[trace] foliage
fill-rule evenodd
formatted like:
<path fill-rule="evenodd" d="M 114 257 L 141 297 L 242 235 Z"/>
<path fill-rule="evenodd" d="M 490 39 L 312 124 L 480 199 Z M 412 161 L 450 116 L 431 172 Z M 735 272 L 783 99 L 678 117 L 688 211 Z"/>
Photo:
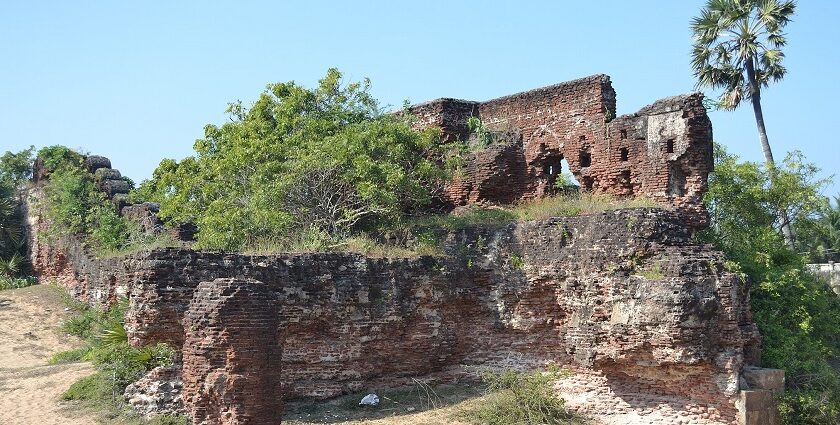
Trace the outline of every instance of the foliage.
<path fill-rule="evenodd" d="M 739 162 L 738 157 L 727 153 L 719 144 L 715 149 L 715 171 L 710 177 L 709 183 L 711 188 L 705 198 L 710 213 L 713 232 L 719 243 L 731 256 L 741 259 L 753 258 L 756 246 L 767 246 L 778 242 L 785 216 L 792 222 L 794 230 L 812 227 L 815 217 L 828 206 L 828 201 L 821 193 L 821 188 L 828 183 L 828 179 L 817 179 L 819 169 L 806 161 L 803 155 L 796 151 L 789 154 L 781 165 L 770 168 L 765 165 L 752 162 Z M 768 260 L 755 258 L 756 263 L 741 264 L 748 268 L 748 273 L 766 266 Z M 807 241 L 800 240 L 800 249 L 807 250 Z"/>
<path fill-rule="evenodd" d="M 0 158 L 0 196 L 5 197 L 11 195 L 11 190 L 20 186 L 26 182 L 32 176 L 32 168 L 34 147 L 29 148 L 16 153 L 9 151 L 5 152 Z"/>
<path fill-rule="evenodd" d="M 21 215 L 17 207 L 17 191 L 31 175 L 31 158 L 34 147 L 17 153 L 7 152 L 0 157 L 0 289 L 19 288 L 33 284 L 33 279 L 25 276 L 28 270 L 24 247 L 23 222 Z"/>
<path fill-rule="evenodd" d="M 37 283 L 37 279 L 33 277 L 29 276 L 25 277 L 16 277 L 4 276 L 0 275 L 0 290 L 11 289 L 17 289 L 27 287 L 33 285 Z"/>
<path fill-rule="evenodd" d="M 785 55 L 781 49 L 787 44 L 783 29 L 791 19 L 795 9 L 795 2 L 786 0 L 709 0 L 699 17 L 693 19 L 691 27 L 695 40 L 692 52 L 692 65 L 699 86 L 724 89 L 718 103 L 723 109 L 735 109 L 743 99 L 750 99 L 757 94 L 750 84 L 751 78 L 760 86 L 767 86 L 773 81 L 780 81 L 787 71 L 781 63 Z"/>
<path fill-rule="evenodd" d="M 795 229 L 800 236 L 800 242 L 803 242 L 802 248 L 808 255 L 810 261 L 816 263 L 823 263 L 831 261 L 840 261 L 840 196 L 835 196 L 833 205 L 828 204 L 817 212 L 817 216 L 815 220 L 802 223 Z"/>
<path fill-rule="evenodd" d="M 553 383 L 564 376 L 563 372 L 558 369 L 554 368 L 546 372 L 536 371 L 525 373 L 508 370 L 501 372 L 482 372 L 482 380 L 488 384 L 488 401 L 465 413 L 465 419 L 473 423 L 485 425 L 536 425 L 567 424 L 572 423 L 575 417 L 566 410 L 563 399 L 556 396 Z"/>
<path fill-rule="evenodd" d="M 369 92 L 369 82 L 344 84 L 338 71 L 331 69 L 316 89 L 307 89 L 292 82 L 270 84 L 250 109 L 237 102 L 227 108 L 231 121 L 221 126 L 205 126 L 205 137 L 194 144 L 196 155 L 177 162 L 166 158 L 156 169 L 151 180 L 142 183 L 134 198 L 161 202 L 161 215 L 178 222 L 193 222 L 199 227 L 198 246 L 207 248 L 238 249 L 251 245 L 258 239 L 291 240 L 298 238 L 297 233 L 314 228 L 334 236 L 344 235 L 394 220 L 406 212 L 428 204 L 447 173 L 432 159 L 440 148 L 436 129 L 420 133 L 412 130 L 407 115 L 383 114 Z"/>
<path fill-rule="evenodd" d="M 83 338 L 85 345 L 80 348 L 58 353 L 52 356 L 49 363 L 56 364 L 81 360 L 90 361 L 96 366 L 97 374 L 83 378 L 72 385 L 62 397 L 66 400 L 82 400 L 93 406 L 113 410 L 120 410 L 122 403 L 122 395 L 127 385 L 137 380 L 154 367 L 170 365 L 174 357 L 174 350 L 165 344 L 159 344 L 143 347 L 134 347 L 129 344 L 124 325 L 124 317 L 128 302 L 123 299 L 109 309 L 101 310 L 73 303 L 69 308 L 78 309 L 77 314 L 63 323 L 63 331 Z"/>
<path fill-rule="evenodd" d="M 93 176 L 82 168 L 82 155 L 61 146 L 54 146 L 40 150 L 38 159 L 50 170 L 50 175 L 44 186 L 44 202 L 46 217 L 53 223 L 50 230 L 53 235 L 74 234 L 79 236 L 100 255 L 105 255 L 115 252 L 125 252 L 153 245 L 171 245 L 173 241 L 163 241 L 164 238 L 155 238 L 141 234 L 138 226 L 121 217 L 118 213 L 115 206 L 97 186 Z"/>
<path fill-rule="evenodd" d="M 790 156 L 783 166 L 770 171 L 762 164 L 742 163 L 718 146 L 714 173 L 711 177 L 707 200 L 713 225 L 701 236 L 724 251 L 738 266 L 729 265 L 750 277 L 752 283 L 751 298 L 754 317 L 763 336 L 762 361 L 763 366 L 785 369 L 787 390 L 780 408 L 786 424 L 840 424 L 840 376 L 832 364 L 840 353 L 840 338 L 836 332 L 840 327 L 840 300 L 824 282 L 806 271 L 803 256 L 785 246 L 779 227 L 779 207 L 783 208 L 791 214 L 795 227 L 811 220 L 818 205 L 823 203 L 818 194 L 823 181 L 814 180 L 816 169 L 805 162 L 801 155 Z M 771 185 L 771 172 L 777 173 L 775 182 Z"/>
<path fill-rule="evenodd" d="M 481 150 L 491 145 L 496 141 L 496 137 L 490 129 L 486 127 L 478 117 L 472 116 L 468 118 L 467 124 L 469 132 L 476 137 L 476 144 L 471 144 L 470 148 L 473 150 Z"/>
<path fill-rule="evenodd" d="M 54 146 L 44 147 L 37 152 L 37 157 L 40 161 L 44 171 L 48 174 L 63 168 L 81 168 L 84 160 L 83 155 L 71 149 L 61 145 L 52 145 Z"/>

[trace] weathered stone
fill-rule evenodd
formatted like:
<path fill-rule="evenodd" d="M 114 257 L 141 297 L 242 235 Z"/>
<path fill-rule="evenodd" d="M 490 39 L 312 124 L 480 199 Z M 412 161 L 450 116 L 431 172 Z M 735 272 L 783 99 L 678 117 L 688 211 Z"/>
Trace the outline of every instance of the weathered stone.
<path fill-rule="evenodd" d="M 83 165 L 88 172 L 93 173 L 99 169 L 104 168 L 111 168 L 111 161 L 107 158 L 103 156 L 93 155 L 85 157 Z"/>
<path fill-rule="evenodd" d="M 129 182 L 123 179 L 108 179 L 102 181 L 99 185 L 100 189 L 110 198 L 117 194 L 124 194 L 128 193 L 131 189 Z"/>
<path fill-rule="evenodd" d="M 765 390 L 742 390 L 740 394 L 737 404 L 739 414 L 737 420 L 737 425 L 779 425 L 781 422 L 779 416 L 775 399 L 771 391 Z"/>
<path fill-rule="evenodd" d="M 750 314 L 747 284 L 725 269 L 722 255 L 694 242 L 679 213 L 656 209 L 633 209 L 490 228 L 473 228 L 450 236 L 443 245 L 450 254 L 446 258 L 376 259 L 354 254 L 332 253 L 263 256 L 165 249 L 113 259 L 92 259 L 84 250 L 64 248 L 43 255 L 63 254 L 64 271 L 56 270 L 57 260 L 41 257 L 35 263 L 39 273 L 60 275 L 73 293 L 97 303 L 111 302 L 119 291 L 128 291 L 131 300 L 125 325 L 134 344 L 167 342 L 176 347 L 201 347 L 199 336 L 180 325 L 201 300 L 213 300 L 214 296 L 196 293 L 201 283 L 218 278 L 246 277 L 262 281 L 278 298 L 277 320 L 283 332 L 283 397 L 327 397 L 364 389 L 407 384 L 418 375 L 445 382 L 462 379 L 475 368 L 539 367 L 550 361 L 573 368 L 576 378 L 564 384 L 566 393 L 587 394 L 587 402 L 569 404 L 575 409 L 590 415 L 622 405 L 622 400 L 632 396 L 636 404 L 626 410 L 658 409 L 663 404 L 696 406 L 695 424 L 734 423 L 743 352 L 761 342 Z M 221 343 L 208 333 L 206 353 Z M 700 421 L 700 414 L 713 414 L 714 420 Z M 184 377 L 197 375 L 185 366 Z M 666 413 L 679 416 L 684 410 Z"/>
<path fill-rule="evenodd" d="M 749 389 L 757 390 L 755 389 L 767 390 L 776 395 L 780 395 L 784 390 L 785 377 L 784 370 L 780 369 L 759 368 L 751 366 L 747 366 L 742 370 L 742 375 Z"/>
<path fill-rule="evenodd" d="M 141 204 L 127 205 L 122 208 L 120 213 L 124 218 L 137 225 L 140 232 L 146 235 L 156 235 L 164 232 L 164 224 L 159 218 L 156 213 L 159 208 L 157 205 L 150 203 L 143 203 Z"/>
<path fill-rule="evenodd" d="M 482 102 L 476 102 L 453 99 L 440 99 L 410 107 L 418 128 L 441 127 L 445 140 L 465 140 L 469 137 L 467 123 L 469 117 L 478 117 L 489 129 L 515 130 L 522 135 L 520 142 L 475 152 L 466 158 L 466 170 L 447 187 L 446 196 L 453 205 L 492 203 L 509 203 L 516 200 L 538 198 L 552 193 L 564 158 L 583 189 L 623 196 L 645 196 L 677 208 L 684 213 L 689 227 L 704 227 L 708 218 L 702 202 L 708 174 L 712 169 L 712 129 L 699 93 L 663 99 L 632 114 L 615 118 L 615 94 L 608 75 L 597 75 Z"/>
<path fill-rule="evenodd" d="M 190 413 L 193 423 L 198 425 L 235 424 L 271 425 L 280 423 L 282 411 L 281 367 L 282 341 L 279 335 L 279 319 L 276 296 L 265 284 L 253 280 L 217 279 L 210 282 L 202 282 L 197 288 L 184 318 L 185 340 L 183 352 L 183 400 Z"/>
<path fill-rule="evenodd" d="M 95 180 L 98 181 L 122 179 L 122 175 L 118 170 L 110 168 L 100 168 L 95 170 L 94 175 Z"/>
<path fill-rule="evenodd" d="M 148 418 L 157 415 L 183 415 L 187 413 L 182 402 L 182 393 L 183 383 L 181 379 L 181 369 L 179 365 L 168 367 L 156 367 L 139 380 L 127 386 L 124 395 L 127 402 L 134 410 Z"/>
<path fill-rule="evenodd" d="M 445 256 L 404 259 L 371 258 L 349 253 L 251 255 L 168 248 L 104 259 L 96 258 L 71 234 L 45 244 L 35 236 L 49 225 L 30 209 L 31 258 L 36 274 L 66 287 L 74 297 L 102 307 L 128 295 L 126 328 L 135 346 L 163 342 L 182 348 L 183 406 L 197 423 L 278 423 L 282 399 L 301 397 L 328 397 L 364 389 L 409 384 L 415 377 L 440 381 L 472 379 L 477 368 L 536 368 L 552 362 L 572 369 L 573 375 L 557 385 L 572 410 L 629 424 L 649 423 L 631 418 L 649 415 L 658 423 L 727 424 L 775 421 L 771 391 L 779 391 L 776 373 L 758 374 L 744 366 L 759 357 L 760 338 L 750 313 L 748 283 L 725 269 L 723 255 L 691 239 L 706 217 L 701 200 L 711 166 L 711 127 L 699 94 L 664 99 L 633 114 L 614 118 L 615 96 L 608 77 L 600 75 L 481 103 L 444 99 L 412 107 L 420 126 L 441 126 L 445 139 L 468 139 L 467 119 L 473 115 L 504 133 L 497 142 L 468 156 L 464 173 L 445 189 L 450 205 L 509 203 L 551 194 L 564 158 L 584 189 L 624 196 L 648 196 L 675 209 L 631 209 L 492 227 L 479 226 L 444 235 Z M 120 205 L 122 214 L 152 233 L 167 231 L 183 240 L 194 236 L 194 225 L 162 230 L 157 204 Z M 149 412 L 170 401 L 161 380 L 151 376 L 128 394 L 140 411 Z M 102 189 L 114 199 L 127 192 L 125 180 L 102 179 Z M 772 389 L 739 391 L 756 385 Z"/>

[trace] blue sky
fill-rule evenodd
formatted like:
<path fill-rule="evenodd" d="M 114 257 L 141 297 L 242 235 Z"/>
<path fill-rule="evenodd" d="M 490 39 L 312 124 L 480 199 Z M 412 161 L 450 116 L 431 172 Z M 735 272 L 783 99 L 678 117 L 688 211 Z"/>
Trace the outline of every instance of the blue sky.
<path fill-rule="evenodd" d="M 293 80 L 310 87 L 333 66 L 351 79 L 372 78 L 373 92 L 386 106 L 446 97 L 482 100 L 597 73 L 610 74 L 618 96 L 618 114 L 629 113 L 660 98 L 694 90 L 689 60 L 690 40 L 689 22 L 705 1 L 499 2 L 495 1 L 416 1 L 308 2 L 253 1 L 231 2 L 167 1 L 123 2 L 7 1 L 0 13 L 0 151 L 61 144 L 110 157 L 115 167 L 137 181 L 148 177 L 161 159 L 187 157 L 206 123 L 222 123 L 228 101 L 253 101 L 268 82 Z M 800 149 L 829 176 L 840 170 L 840 150 L 834 132 L 840 90 L 836 27 L 840 21 L 840 1 L 800 0 L 795 21 L 788 26 L 787 78 L 762 94 L 771 145 L 778 159 L 791 149 Z M 762 160 L 751 108 L 745 106 L 737 112 L 713 112 L 715 139 L 746 160 Z M 839 180 L 826 190 L 827 196 L 840 192 Z"/>

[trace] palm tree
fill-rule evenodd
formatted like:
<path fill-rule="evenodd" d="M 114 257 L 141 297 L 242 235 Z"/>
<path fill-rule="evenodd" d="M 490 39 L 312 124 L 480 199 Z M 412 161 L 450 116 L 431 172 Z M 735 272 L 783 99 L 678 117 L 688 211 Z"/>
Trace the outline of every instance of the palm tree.
<path fill-rule="evenodd" d="M 786 44 L 784 28 L 794 14 L 795 2 L 791 0 L 709 0 L 699 17 L 693 19 L 691 26 L 694 37 L 692 64 L 698 87 L 706 87 L 723 90 L 718 102 L 721 108 L 731 110 L 737 108 L 743 99 L 751 100 L 765 161 L 771 170 L 776 167 L 765 126 L 761 104 L 761 88 L 784 78 L 786 70 L 782 63 L 784 56 L 782 49 Z M 782 214 L 782 231 L 789 246 L 793 245 L 793 236 L 788 218 Z"/>

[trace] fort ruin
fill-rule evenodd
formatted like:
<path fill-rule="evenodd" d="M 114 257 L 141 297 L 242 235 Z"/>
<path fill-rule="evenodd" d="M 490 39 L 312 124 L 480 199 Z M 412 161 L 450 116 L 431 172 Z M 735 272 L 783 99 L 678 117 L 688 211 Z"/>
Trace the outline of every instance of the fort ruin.
<path fill-rule="evenodd" d="M 781 371 L 756 368 L 761 340 L 749 309 L 749 283 L 725 268 L 722 254 L 692 240 L 692 233 L 707 222 L 702 200 L 711 166 L 711 125 L 698 93 L 661 100 L 631 115 L 615 117 L 615 95 L 608 76 L 599 75 L 480 103 L 442 99 L 410 107 L 419 127 L 439 126 L 446 139 L 467 139 L 469 116 L 497 129 L 512 129 L 516 137 L 470 154 L 463 173 L 444 190 L 451 205 L 503 204 L 550 195 L 564 158 L 583 189 L 625 196 L 647 196 L 671 208 L 630 209 L 451 232 L 444 240 L 444 257 L 373 258 L 347 253 L 252 255 L 167 248 L 109 258 L 95 258 L 74 235 L 47 244 L 36 236 L 49 227 L 34 203 L 29 206 L 31 260 L 42 281 L 55 281 L 79 299 L 94 305 L 110 305 L 123 295 L 130 300 L 125 325 L 133 345 L 166 342 L 180 351 L 180 363 L 170 371 L 156 370 L 131 388 L 141 411 L 185 411 L 196 424 L 279 424 L 283 401 L 307 397 L 324 398 L 352 392 L 408 384 L 414 379 L 444 383 L 470 379 L 482 368 L 527 370 L 557 363 L 574 372 L 557 386 L 570 408 L 589 417 L 629 424 L 773 424 L 776 419 L 773 398 L 784 386 Z M 103 157 L 87 157 L 86 165 L 124 214 L 151 232 L 164 231 L 153 204 L 127 205 L 119 175 Z M 150 381 L 176 382 L 184 391 L 177 399 L 159 396 Z M 195 229 L 174 229 L 184 239 Z"/>

